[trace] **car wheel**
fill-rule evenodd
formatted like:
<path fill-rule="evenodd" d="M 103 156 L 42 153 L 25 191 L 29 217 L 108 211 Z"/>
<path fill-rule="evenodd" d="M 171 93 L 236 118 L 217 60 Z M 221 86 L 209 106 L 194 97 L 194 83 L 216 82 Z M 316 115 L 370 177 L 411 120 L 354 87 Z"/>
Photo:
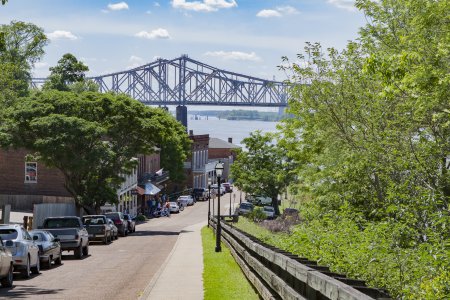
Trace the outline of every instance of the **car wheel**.
<path fill-rule="evenodd" d="M 11 263 L 7 276 L 5 278 L 1 279 L 1 281 L 0 282 L 3 287 L 12 287 L 13 283 L 13 266 Z"/>
<path fill-rule="evenodd" d="M 80 242 L 80 244 L 78 248 L 74 250 L 75 257 L 78 259 L 81 259 L 83 256 L 83 251 L 82 242 Z"/>
<path fill-rule="evenodd" d="M 103 244 L 106 244 L 104 245 L 108 244 L 108 237 L 106 234 L 103 239 Z"/>
<path fill-rule="evenodd" d="M 37 261 L 37 262 L 35 266 L 31 268 L 31 272 L 34 274 L 39 274 L 40 272 L 40 260 L 38 256 Z"/>
<path fill-rule="evenodd" d="M 31 274 L 30 276 L 30 264 L 29 257 L 27 257 L 27 262 L 25 267 L 26 268 L 22 270 L 21 273 L 25 278 L 30 278 Z"/>
<path fill-rule="evenodd" d="M 46 269 L 51 269 L 52 265 L 52 262 L 53 258 L 51 257 L 49 257 L 46 267 L 48 268 Z"/>
<path fill-rule="evenodd" d="M 55 264 L 57 265 L 61 265 L 62 263 L 62 252 L 60 252 L 59 257 L 55 260 Z"/>
<path fill-rule="evenodd" d="M 84 256 L 88 256 L 89 254 L 89 243 L 83 248 L 82 252 L 83 250 L 83 254 Z"/>

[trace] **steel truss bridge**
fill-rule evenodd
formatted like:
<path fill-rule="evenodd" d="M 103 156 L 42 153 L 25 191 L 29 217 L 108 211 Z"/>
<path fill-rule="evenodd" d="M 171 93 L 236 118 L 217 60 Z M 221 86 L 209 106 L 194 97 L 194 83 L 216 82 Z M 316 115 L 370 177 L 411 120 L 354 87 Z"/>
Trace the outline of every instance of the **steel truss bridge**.
<path fill-rule="evenodd" d="M 98 84 L 101 92 L 107 92 L 124 93 L 137 100 L 148 105 L 176 105 L 180 106 L 193 105 L 249 106 L 258 107 L 287 107 L 287 85 L 281 82 L 271 81 L 227 71 L 216 68 L 190 58 L 186 54 L 178 58 L 170 60 L 160 59 L 148 64 L 132 69 L 89 78 Z M 32 85 L 36 87 L 46 80 L 38 77 L 32 81 Z"/>

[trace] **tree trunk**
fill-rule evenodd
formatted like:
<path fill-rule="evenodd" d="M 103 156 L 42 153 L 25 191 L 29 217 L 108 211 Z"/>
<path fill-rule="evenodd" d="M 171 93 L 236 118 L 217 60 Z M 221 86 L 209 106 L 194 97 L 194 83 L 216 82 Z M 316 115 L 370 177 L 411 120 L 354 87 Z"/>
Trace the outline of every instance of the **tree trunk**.
<path fill-rule="evenodd" d="M 273 206 L 275 211 L 275 215 L 278 216 L 280 215 L 280 212 L 278 202 L 278 196 L 274 197 L 272 197 L 272 206 Z"/>

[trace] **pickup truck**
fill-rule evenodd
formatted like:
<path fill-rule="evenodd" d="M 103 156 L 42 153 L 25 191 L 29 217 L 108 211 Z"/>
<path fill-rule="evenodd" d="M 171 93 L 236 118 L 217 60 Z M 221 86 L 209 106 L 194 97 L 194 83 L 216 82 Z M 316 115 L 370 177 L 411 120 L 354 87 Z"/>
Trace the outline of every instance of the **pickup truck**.
<path fill-rule="evenodd" d="M 39 227 L 39 229 L 43 229 L 53 234 L 53 236 L 60 240 L 61 248 L 62 251 L 73 251 L 76 258 L 80 259 L 84 256 L 87 256 L 89 253 L 89 239 L 88 233 L 83 224 L 81 218 L 74 216 L 65 216 L 63 217 L 50 217 L 45 219 L 42 226 Z"/>
<path fill-rule="evenodd" d="M 99 240 L 106 244 L 112 241 L 112 234 L 111 227 L 108 225 L 106 216 L 102 215 L 87 215 L 82 217 L 83 223 L 87 231 L 89 236 L 89 240 Z"/>

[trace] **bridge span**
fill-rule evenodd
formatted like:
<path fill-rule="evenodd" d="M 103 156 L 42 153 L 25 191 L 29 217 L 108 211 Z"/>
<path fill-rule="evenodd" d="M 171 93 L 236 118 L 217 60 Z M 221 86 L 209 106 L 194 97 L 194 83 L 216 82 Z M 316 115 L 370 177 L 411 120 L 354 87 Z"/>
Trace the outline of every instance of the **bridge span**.
<path fill-rule="evenodd" d="M 287 83 L 267 80 L 219 69 L 190 58 L 186 54 L 180 57 L 171 60 L 159 59 L 151 63 L 128 70 L 88 78 L 97 83 L 101 92 L 107 92 L 124 93 L 141 102 L 148 105 L 158 105 L 162 106 L 177 105 L 177 117 L 185 126 L 187 122 L 187 105 L 239 106 L 262 107 L 287 107 Z M 36 87 L 47 79 L 35 78 L 31 84 Z"/>

